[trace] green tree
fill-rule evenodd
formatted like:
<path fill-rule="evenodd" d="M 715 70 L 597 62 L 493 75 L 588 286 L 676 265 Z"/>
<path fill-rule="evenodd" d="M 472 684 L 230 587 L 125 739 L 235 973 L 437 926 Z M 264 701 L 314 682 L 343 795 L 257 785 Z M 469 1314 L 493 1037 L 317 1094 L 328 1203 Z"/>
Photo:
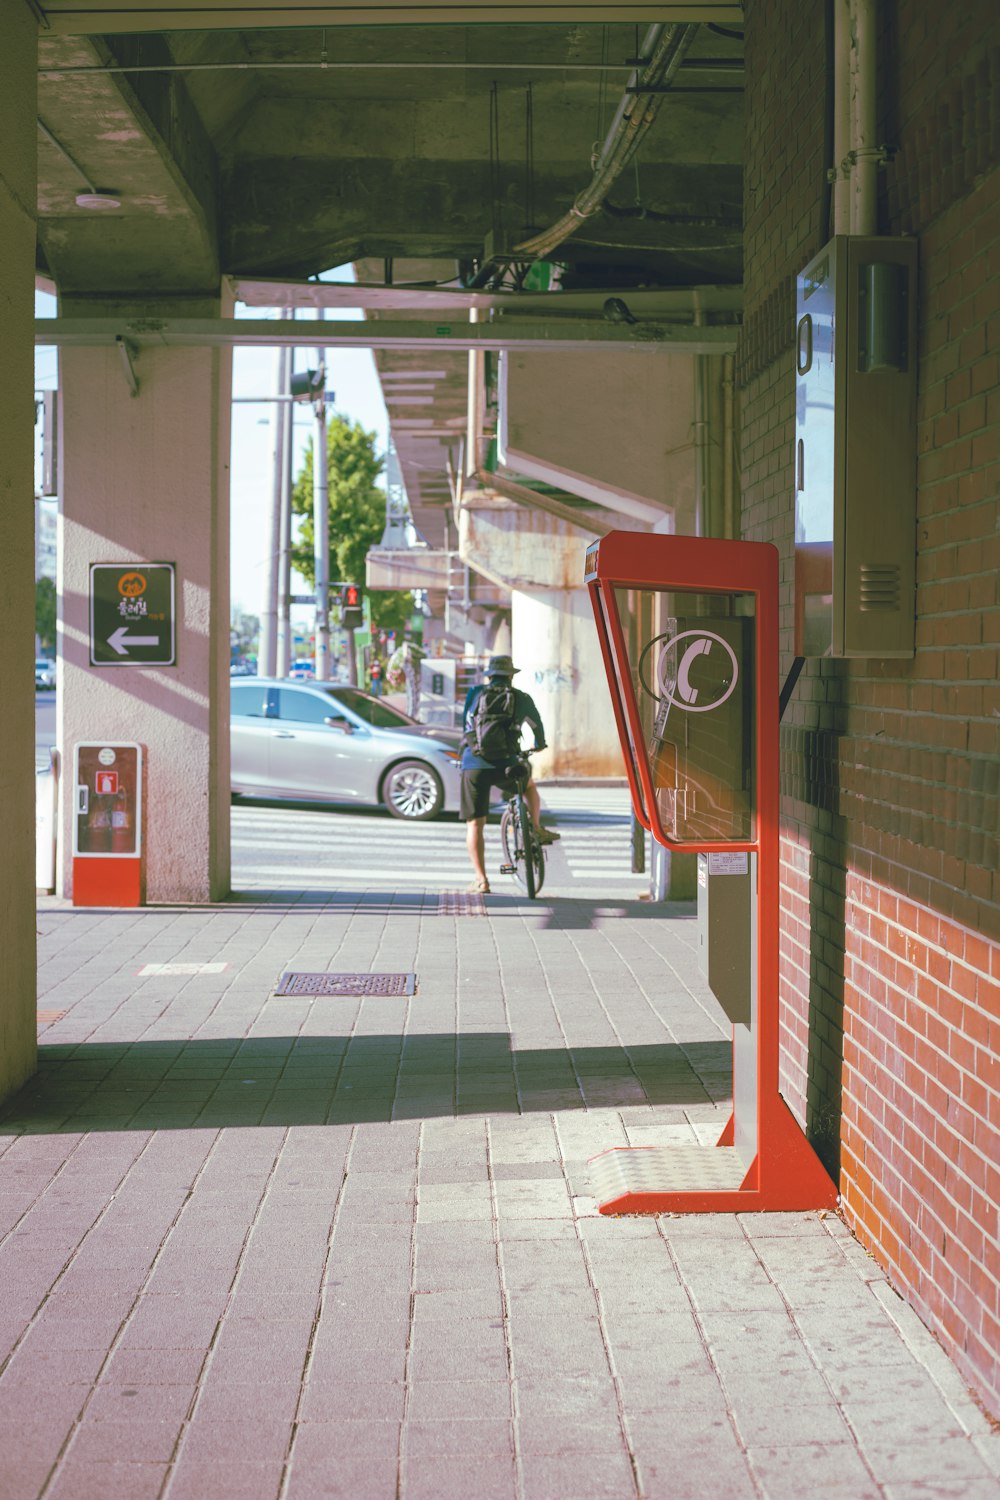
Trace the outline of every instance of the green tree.
<path fill-rule="evenodd" d="M 56 638 L 56 587 L 54 581 L 47 577 L 41 577 L 36 580 L 35 597 L 35 630 L 41 649 L 54 654 Z"/>
<path fill-rule="evenodd" d="M 385 492 L 376 484 L 385 462 L 375 452 L 375 433 L 335 412 L 328 419 L 328 462 L 330 577 L 333 581 L 352 582 L 365 586 L 365 558 L 369 548 L 379 543 L 385 526 Z M 314 586 L 315 580 L 313 505 L 313 450 L 311 446 L 293 488 L 292 509 L 303 518 L 299 543 L 292 551 L 293 566 Z M 412 611 L 412 593 L 380 590 L 368 594 L 373 622 L 380 630 L 400 630 Z"/>

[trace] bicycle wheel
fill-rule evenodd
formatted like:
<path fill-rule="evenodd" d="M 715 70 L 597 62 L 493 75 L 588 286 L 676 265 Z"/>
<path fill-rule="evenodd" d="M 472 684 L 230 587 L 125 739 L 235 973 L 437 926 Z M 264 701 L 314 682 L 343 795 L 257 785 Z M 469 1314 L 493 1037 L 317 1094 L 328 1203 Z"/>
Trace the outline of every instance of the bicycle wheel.
<path fill-rule="evenodd" d="M 528 845 L 529 849 L 529 857 L 534 877 L 534 890 L 528 894 L 538 895 L 542 889 L 545 873 L 545 854 L 534 830 L 534 825 L 529 823 Z"/>
<path fill-rule="evenodd" d="M 525 830 L 527 815 L 522 798 L 514 795 L 507 804 L 502 815 L 500 833 L 506 864 L 511 867 L 518 882 L 531 898 L 535 895 L 534 873 L 526 857 Z"/>
<path fill-rule="evenodd" d="M 539 887 L 537 878 L 538 864 L 541 852 L 535 841 L 531 821 L 524 801 L 521 795 L 517 795 L 512 801 L 512 823 L 515 834 L 514 842 L 516 846 L 515 869 L 517 879 L 524 888 L 529 899 L 533 899 Z"/>

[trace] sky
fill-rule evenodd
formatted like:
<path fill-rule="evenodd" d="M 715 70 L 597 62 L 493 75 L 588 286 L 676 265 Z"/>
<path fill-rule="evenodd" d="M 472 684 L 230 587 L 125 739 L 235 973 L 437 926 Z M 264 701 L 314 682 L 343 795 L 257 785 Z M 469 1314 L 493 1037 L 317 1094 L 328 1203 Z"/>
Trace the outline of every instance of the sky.
<path fill-rule="evenodd" d="M 234 402 L 232 420 L 231 489 L 231 586 L 233 610 L 260 614 L 268 567 L 264 549 L 273 481 L 273 460 L 276 406 L 267 401 Z M 331 408 L 376 433 L 376 451 L 383 456 L 388 443 L 388 422 L 371 350 L 344 349 L 327 351 L 327 389 L 336 395 Z M 266 397 L 275 391 L 276 351 L 264 348 L 235 348 L 233 360 L 233 397 Z M 299 471 L 312 436 L 312 409 L 304 404 L 293 409 L 294 473 Z M 57 349 L 41 346 L 36 349 L 35 392 L 57 387 Z M 36 317 L 56 316 L 56 299 L 38 291 L 36 295 Z M 277 311 L 238 304 L 236 317 L 277 318 Z M 296 370 L 315 366 L 315 348 L 306 344 L 295 355 Z M 322 274 L 321 280 L 354 281 L 353 267 L 343 266 Z M 336 318 L 362 318 L 361 310 L 337 309 Z M 293 573 L 293 592 L 307 592 L 306 582 Z M 309 607 L 293 607 L 293 618 L 308 619 Z"/>

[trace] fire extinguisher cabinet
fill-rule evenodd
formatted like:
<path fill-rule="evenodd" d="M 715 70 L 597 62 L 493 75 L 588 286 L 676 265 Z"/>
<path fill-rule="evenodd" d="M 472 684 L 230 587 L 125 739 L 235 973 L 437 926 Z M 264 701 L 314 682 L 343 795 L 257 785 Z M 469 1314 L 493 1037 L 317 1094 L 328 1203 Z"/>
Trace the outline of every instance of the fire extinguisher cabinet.
<path fill-rule="evenodd" d="M 74 758 L 73 882 L 72 897 L 74 906 L 135 907 L 144 903 L 143 798 L 143 748 L 135 743 L 81 742 L 75 745 Z"/>
<path fill-rule="evenodd" d="M 701 937 L 710 984 L 733 1025 L 733 1111 L 716 1144 L 611 1149 L 592 1160 L 595 1192 L 602 1213 L 729 1212 L 833 1207 L 837 1190 L 779 1092 L 778 946 L 779 933 L 778 552 L 769 544 L 613 531 L 588 550 L 585 569 L 636 817 L 660 845 L 699 855 L 706 925 Z"/>

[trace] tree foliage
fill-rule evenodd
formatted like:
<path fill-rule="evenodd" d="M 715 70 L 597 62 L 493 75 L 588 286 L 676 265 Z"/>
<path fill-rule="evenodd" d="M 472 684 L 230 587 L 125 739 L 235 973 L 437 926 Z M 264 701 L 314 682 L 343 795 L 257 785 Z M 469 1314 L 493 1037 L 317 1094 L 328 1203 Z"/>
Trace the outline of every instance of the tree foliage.
<path fill-rule="evenodd" d="M 56 586 L 52 579 L 44 576 L 36 579 L 35 594 L 35 630 L 41 649 L 54 653 L 56 640 Z"/>
<path fill-rule="evenodd" d="M 329 416 L 327 440 L 328 460 L 330 576 L 333 581 L 354 582 L 363 587 L 365 579 L 365 557 L 370 547 L 380 542 L 385 524 L 385 492 L 376 484 L 385 464 L 375 451 L 376 434 L 338 413 Z M 292 550 L 293 566 L 314 586 L 315 579 L 313 503 L 313 450 L 310 446 L 292 491 L 292 510 L 303 517 L 299 542 Z M 372 591 L 369 596 L 373 622 L 383 630 L 400 629 L 412 610 L 412 595 L 405 591 Z"/>

